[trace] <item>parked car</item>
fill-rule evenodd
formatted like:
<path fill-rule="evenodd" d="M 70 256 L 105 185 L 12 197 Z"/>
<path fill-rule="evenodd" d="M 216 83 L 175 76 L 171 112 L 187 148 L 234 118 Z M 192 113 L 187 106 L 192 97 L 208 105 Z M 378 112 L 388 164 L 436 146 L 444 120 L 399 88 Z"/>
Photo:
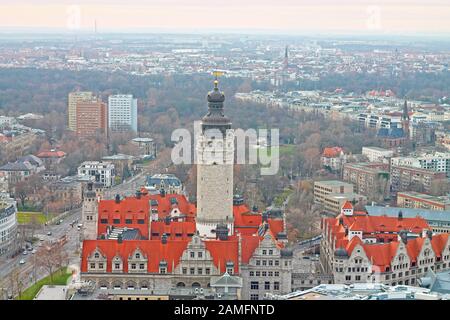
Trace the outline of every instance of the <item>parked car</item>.
<path fill-rule="evenodd" d="M 48 233 L 47 231 L 47 236 L 51 236 L 52 234 L 52 232 L 50 230 Z"/>
<path fill-rule="evenodd" d="M 25 264 L 25 260 L 23 259 L 22 258 L 19 262 L 20 265 Z"/>
<path fill-rule="evenodd" d="M 33 254 L 37 253 L 36 252 L 36 249 L 34 249 L 30 252 Z"/>
<path fill-rule="evenodd" d="M 23 255 L 27 255 L 28 254 L 26 250 L 24 250 L 23 253 Z"/>

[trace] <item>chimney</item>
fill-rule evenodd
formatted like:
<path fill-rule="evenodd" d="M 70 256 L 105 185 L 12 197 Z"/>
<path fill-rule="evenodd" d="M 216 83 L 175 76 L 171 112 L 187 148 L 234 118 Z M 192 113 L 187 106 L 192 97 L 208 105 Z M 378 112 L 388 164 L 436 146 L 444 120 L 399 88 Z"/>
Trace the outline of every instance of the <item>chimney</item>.
<path fill-rule="evenodd" d="M 119 234 L 117 238 L 117 241 L 120 245 L 123 241 L 122 234 Z"/>
<path fill-rule="evenodd" d="M 433 232 L 431 230 L 427 230 L 426 232 L 426 236 L 431 240 L 432 240 Z"/>
<path fill-rule="evenodd" d="M 343 225 L 344 223 L 343 217 L 340 217 L 339 220 L 339 225 Z"/>
<path fill-rule="evenodd" d="M 160 192 L 161 197 L 165 197 L 166 193 L 163 187 L 162 189 L 161 187 Z"/>
<path fill-rule="evenodd" d="M 402 220 L 403 218 L 403 214 L 401 210 L 398 212 L 398 220 Z"/>
<path fill-rule="evenodd" d="M 136 197 L 137 199 L 141 199 L 141 195 L 142 195 L 140 191 L 137 191 L 136 193 Z"/>
<path fill-rule="evenodd" d="M 345 226 L 345 236 L 348 236 L 349 233 L 348 226 Z"/>
<path fill-rule="evenodd" d="M 166 233 L 164 233 L 161 238 L 162 245 L 163 243 L 164 245 L 167 244 L 168 238 Z"/>
<path fill-rule="evenodd" d="M 164 221 L 166 225 L 170 225 L 171 220 L 170 216 L 166 216 L 164 219 Z"/>
<path fill-rule="evenodd" d="M 115 199 L 115 203 L 119 204 L 121 202 L 120 195 L 118 194 L 116 194 Z"/>

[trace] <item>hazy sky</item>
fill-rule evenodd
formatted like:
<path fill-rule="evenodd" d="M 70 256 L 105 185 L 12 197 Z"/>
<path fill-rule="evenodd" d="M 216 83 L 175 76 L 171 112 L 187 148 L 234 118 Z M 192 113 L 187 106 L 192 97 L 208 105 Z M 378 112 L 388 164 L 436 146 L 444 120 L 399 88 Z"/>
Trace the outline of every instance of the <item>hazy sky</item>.
<path fill-rule="evenodd" d="M 147 31 L 162 29 L 178 31 L 263 30 L 278 32 L 292 32 L 379 33 L 407 34 L 422 33 L 450 33 L 450 0 L 274 0 L 108 0 L 0 0 L 0 31 L 18 28 L 50 28 L 70 30 L 93 30 L 96 20 L 98 32 L 115 31 Z"/>

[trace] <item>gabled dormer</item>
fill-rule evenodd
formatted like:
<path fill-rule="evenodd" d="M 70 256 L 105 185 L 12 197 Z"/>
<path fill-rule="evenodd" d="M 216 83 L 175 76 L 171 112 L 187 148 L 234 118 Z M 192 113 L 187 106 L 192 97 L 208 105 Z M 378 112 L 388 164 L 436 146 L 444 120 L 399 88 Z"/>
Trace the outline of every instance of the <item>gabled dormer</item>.
<path fill-rule="evenodd" d="M 111 262 L 112 266 L 112 272 L 115 273 L 119 273 L 123 272 L 123 262 L 122 257 L 118 254 L 116 254 L 113 258 Z"/>
<path fill-rule="evenodd" d="M 346 201 L 343 205 L 341 209 L 341 214 L 345 215 L 346 216 L 352 216 L 354 212 L 354 209 L 352 203 L 350 201 Z"/>
<path fill-rule="evenodd" d="M 101 251 L 97 246 L 96 248 L 87 259 L 87 264 L 88 272 L 106 272 L 107 257 Z"/>
<path fill-rule="evenodd" d="M 148 269 L 147 267 L 148 265 L 148 261 L 147 257 L 142 251 L 139 247 L 134 250 L 134 251 L 128 258 L 128 272 L 131 273 L 146 273 Z"/>

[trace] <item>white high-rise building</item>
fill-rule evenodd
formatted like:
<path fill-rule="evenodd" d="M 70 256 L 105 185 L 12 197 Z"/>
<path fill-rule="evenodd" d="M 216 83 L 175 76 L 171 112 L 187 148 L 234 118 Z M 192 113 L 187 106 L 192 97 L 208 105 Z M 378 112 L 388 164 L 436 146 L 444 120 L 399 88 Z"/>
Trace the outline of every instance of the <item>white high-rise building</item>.
<path fill-rule="evenodd" d="M 114 132 L 132 131 L 137 132 L 137 99 L 134 99 L 132 95 L 113 95 L 109 96 L 108 103 L 108 125 L 111 131 Z"/>
<path fill-rule="evenodd" d="M 214 238 L 220 232 L 224 232 L 226 226 L 229 235 L 233 233 L 233 173 L 234 151 L 234 134 L 231 128 L 231 121 L 224 114 L 223 103 L 225 99 L 224 93 L 219 91 L 218 86 L 218 82 L 216 79 L 214 90 L 208 94 L 208 111 L 207 115 L 203 117 L 201 124 L 201 133 L 197 138 L 197 147 L 196 145 L 197 156 L 197 226 L 200 236 L 205 236 L 209 238 Z"/>

